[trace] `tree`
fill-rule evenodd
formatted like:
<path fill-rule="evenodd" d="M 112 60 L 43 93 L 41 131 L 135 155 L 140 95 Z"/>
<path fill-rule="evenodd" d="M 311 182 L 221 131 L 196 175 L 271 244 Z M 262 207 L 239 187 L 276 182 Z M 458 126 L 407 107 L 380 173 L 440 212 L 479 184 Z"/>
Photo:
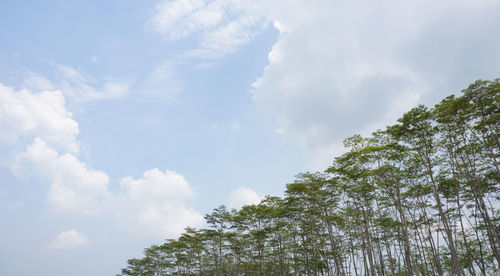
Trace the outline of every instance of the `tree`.
<path fill-rule="evenodd" d="M 268 196 L 258 204 L 245 206 L 238 210 L 228 211 L 223 204 L 205 216 L 208 228 L 198 230 L 188 227 L 178 239 L 170 239 L 159 245 L 154 245 L 144 250 L 144 257 L 130 259 L 120 275 L 376 275 L 497 275 L 500 271 L 500 192 L 500 177 L 498 160 L 500 156 L 500 79 L 492 81 L 477 81 L 464 90 L 462 96 L 449 96 L 431 109 L 421 105 L 404 114 L 395 125 L 366 137 L 355 135 L 346 139 L 344 143 L 347 151 L 334 159 L 332 165 L 324 172 L 298 174 L 293 182 L 286 185 L 284 198 Z"/>

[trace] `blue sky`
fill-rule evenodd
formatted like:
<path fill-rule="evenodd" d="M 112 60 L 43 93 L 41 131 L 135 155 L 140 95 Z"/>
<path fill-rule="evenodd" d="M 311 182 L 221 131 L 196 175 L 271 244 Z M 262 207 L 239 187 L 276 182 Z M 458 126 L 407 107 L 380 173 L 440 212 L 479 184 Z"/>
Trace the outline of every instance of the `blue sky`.
<path fill-rule="evenodd" d="M 222 203 L 236 208 L 246 203 L 255 203 L 265 195 L 280 195 L 296 173 L 325 169 L 336 154 L 342 152 L 342 139 L 357 133 L 366 134 L 393 123 L 401 114 L 417 104 L 432 105 L 445 96 L 458 92 L 476 79 L 491 79 L 500 76 L 500 37 L 496 35 L 500 27 L 500 2 L 487 0 L 473 1 L 288 1 L 285 6 L 280 1 L 204 0 L 149 1 L 5 1 L 0 4 L 0 192 L 0 275 L 112 275 L 119 272 L 128 258 L 140 256 L 143 248 L 178 235 L 186 225 L 203 228 L 203 215 Z"/>

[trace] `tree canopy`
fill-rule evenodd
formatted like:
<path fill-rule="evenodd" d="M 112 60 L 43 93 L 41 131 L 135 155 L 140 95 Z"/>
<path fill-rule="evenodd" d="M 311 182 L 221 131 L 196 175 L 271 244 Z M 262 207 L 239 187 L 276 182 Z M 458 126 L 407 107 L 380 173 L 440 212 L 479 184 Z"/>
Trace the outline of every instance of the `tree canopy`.
<path fill-rule="evenodd" d="M 228 210 L 222 205 L 205 216 L 207 229 L 187 228 L 180 237 L 145 249 L 143 257 L 131 259 L 119 275 L 374 275 L 500 275 L 500 168 L 500 78 L 492 81 L 478 80 L 462 91 L 462 96 L 448 96 L 431 109 L 421 105 L 405 113 L 395 124 L 366 137 L 355 135 L 345 140 L 346 153 L 334 158 L 331 166 L 324 172 L 298 174 L 293 183 L 287 184 L 284 198 L 268 196 L 258 204 L 245 206 L 238 210 Z"/>

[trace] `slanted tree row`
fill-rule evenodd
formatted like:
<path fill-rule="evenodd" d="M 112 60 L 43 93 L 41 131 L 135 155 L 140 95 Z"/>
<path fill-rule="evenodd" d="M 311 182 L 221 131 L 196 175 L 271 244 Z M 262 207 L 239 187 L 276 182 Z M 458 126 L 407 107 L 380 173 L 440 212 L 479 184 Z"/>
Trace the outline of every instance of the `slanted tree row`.
<path fill-rule="evenodd" d="M 366 137 L 356 135 L 345 140 L 346 153 L 336 158 L 324 173 L 300 173 L 294 182 L 287 185 L 284 198 L 267 196 L 260 204 L 245 206 L 238 210 L 228 210 L 222 205 L 205 217 L 208 228 L 201 229 L 188 228 L 180 237 L 146 249 L 142 258 L 129 260 L 126 268 L 122 269 L 122 275 L 452 275 L 500 275 L 500 78 L 493 81 L 477 81 L 464 90 L 461 96 L 448 96 L 433 108 L 419 106 L 404 114 L 396 124 Z"/>

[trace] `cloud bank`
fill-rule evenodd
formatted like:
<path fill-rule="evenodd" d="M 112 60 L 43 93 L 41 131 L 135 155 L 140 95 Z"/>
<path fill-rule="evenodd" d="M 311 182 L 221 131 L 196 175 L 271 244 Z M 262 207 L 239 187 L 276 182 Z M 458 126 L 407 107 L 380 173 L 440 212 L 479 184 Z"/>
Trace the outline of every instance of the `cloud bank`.
<path fill-rule="evenodd" d="M 175 0 L 163 2 L 156 7 L 156 12 L 149 24 L 168 40 L 178 40 L 190 37 L 198 40 L 198 48 L 192 49 L 200 57 L 221 57 L 245 45 L 266 26 L 272 25 L 280 33 L 268 56 L 269 64 L 265 67 L 261 76 L 253 83 L 252 98 L 258 111 L 276 122 L 277 132 L 297 141 L 307 151 L 310 169 L 323 169 L 328 166 L 332 156 L 342 151 L 342 139 L 357 133 L 367 134 L 394 122 L 401 114 L 419 103 L 432 104 L 444 96 L 458 92 L 476 79 L 496 78 L 500 73 L 500 36 L 491 35 L 498 31 L 500 3 L 492 0 L 468 1 L 399 1 L 387 0 L 375 2 L 366 0 L 340 2 L 324 0 L 306 2 L 295 0 L 284 2 L 273 0 L 242 1 L 236 0 Z"/>
<path fill-rule="evenodd" d="M 278 125 L 278 132 L 298 140 L 308 152 L 312 169 L 322 169 L 328 165 L 332 157 L 340 148 L 341 140 L 355 133 L 368 133 L 393 122 L 404 112 L 419 103 L 427 103 L 463 88 L 477 78 L 491 78 L 500 72 L 500 50 L 492 46 L 499 44 L 500 38 L 490 38 L 500 20 L 491 10 L 499 10 L 499 4 L 492 1 L 481 1 L 472 3 L 468 1 L 416 1 L 412 2 L 390 1 L 377 2 L 365 1 L 315 1 L 309 4 L 299 1 L 292 1 L 284 7 L 277 8 L 263 0 L 259 5 L 268 15 L 281 35 L 269 54 L 269 63 L 262 75 L 253 85 L 253 100 L 259 109 L 275 119 Z M 476 59 L 469 58 L 473 52 Z M 490 41 L 485 44 L 476 41 Z"/>

